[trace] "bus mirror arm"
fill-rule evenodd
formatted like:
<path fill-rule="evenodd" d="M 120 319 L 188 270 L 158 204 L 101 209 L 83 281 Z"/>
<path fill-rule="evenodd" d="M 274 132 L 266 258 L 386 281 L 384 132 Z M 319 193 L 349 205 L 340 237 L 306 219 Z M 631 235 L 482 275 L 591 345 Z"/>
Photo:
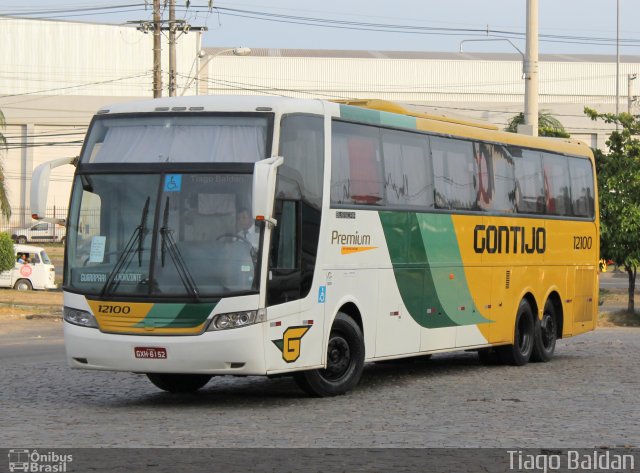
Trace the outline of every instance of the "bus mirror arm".
<path fill-rule="evenodd" d="M 30 197 L 32 218 L 36 220 L 46 221 L 51 223 L 64 224 L 66 219 L 46 218 L 47 197 L 49 186 L 50 176 L 52 169 L 69 164 L 75 164 L 76 158 L 72 158 L 63 158 L 46 162 L 37 166 L 32 175 Z"/>
<path fill-rule="evenodd" d="M 275 156 L 270 158 L 256 162 L 254 166 L 252 198 L 252 215 L 255 220 L 264 221 L 273 226 L 277 225 L 277 221 L 273 217 L 273 213 L 277 175 L 277 168 L 283 164 L 284 158 L 279 156 Z"/>

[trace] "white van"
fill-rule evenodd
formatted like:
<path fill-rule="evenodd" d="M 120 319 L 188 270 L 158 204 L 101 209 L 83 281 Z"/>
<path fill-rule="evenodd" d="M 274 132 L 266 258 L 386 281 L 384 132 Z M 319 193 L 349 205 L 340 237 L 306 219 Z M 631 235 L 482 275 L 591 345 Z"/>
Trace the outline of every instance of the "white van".
<path fill-rule="evenodd" d="M 46 289 L 54 289 L 57 287 L 55 283 L 55 269 L 45 250 L 41 247 L 32 246 L 28 245 L 14 244 L 14 251 L 16 262 L 13 269 L 0 272 L 0 287 L 11 287 L 17 290 Z M 21 262 L 26 258 L 26 262 Z"/>

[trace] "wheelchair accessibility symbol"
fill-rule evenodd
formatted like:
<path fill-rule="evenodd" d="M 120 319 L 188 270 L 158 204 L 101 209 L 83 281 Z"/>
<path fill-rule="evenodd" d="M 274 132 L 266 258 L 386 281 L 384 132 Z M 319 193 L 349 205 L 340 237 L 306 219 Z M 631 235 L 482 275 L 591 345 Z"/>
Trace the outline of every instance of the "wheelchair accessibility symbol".
<path fill-rule="evenodd" d="M 170 174 L 165 176 L 165 181 L 164 192 L 177 192 L 181 190 L 181 180 L 182 176 L 179 174 Z"/>
<path fill-rule="evenodd" d="M 322 304 L 325 303 L 326 297 L 326 286 L 321 286 L 319 287 L 318 298 L 318 303 Z"/>

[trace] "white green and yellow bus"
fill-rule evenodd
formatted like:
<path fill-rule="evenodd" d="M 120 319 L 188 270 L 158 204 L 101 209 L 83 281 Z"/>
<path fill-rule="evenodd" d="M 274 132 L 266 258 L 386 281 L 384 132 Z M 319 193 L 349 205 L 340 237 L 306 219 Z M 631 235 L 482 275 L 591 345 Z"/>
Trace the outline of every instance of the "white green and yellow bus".
<path fill-rule="evenodd" d="M 160 99 L 107 107 L 95 115 L 76 166 L 69 211 L 64 274 L 64 331 L 68 364 L 73 368 L 145 373 L 158 388 L 174 392 L 195 391 L 216 375 L 293 375 L 303 390 L 320 397 L 345 393 L 358 383 L 365 363 L 459 350 L 477 350 L 482 361 L 494 359 L 515 365 L 552 359 L 557 340 L 595 329 L 597 312 L 599 227 L 593 156 L 587 145 L 564 139 L 537 138 L 502 132 L 488 125 L 410 111 L 397 104 L 380 101 L 333 102 L 272 97 L 207 96 Z M 34 175 L 32 201 L 35 217 L 43 217 L 49 171 L 68 159 L 39 166 Z"/>

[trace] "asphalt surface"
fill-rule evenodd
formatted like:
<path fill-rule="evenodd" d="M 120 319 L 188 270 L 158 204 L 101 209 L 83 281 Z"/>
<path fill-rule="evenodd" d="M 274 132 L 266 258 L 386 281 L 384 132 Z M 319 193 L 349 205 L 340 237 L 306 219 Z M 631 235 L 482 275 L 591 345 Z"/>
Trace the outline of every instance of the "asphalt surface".
<path fill-rule="evenodd" d="M 640 328 L 608 328 L 559 342 L 555 358 L 549 363 L 517 367 L 480 365 L 474 352 L 434 356 L 430 361 L 367 365 L 361 383 L 349 394 L 334 398 L 316 399 L 305 396 L 290 379 L 216 377 L 197 394 L 175 395 L 160 392 L 141 374 L 69 370 L 65 363 L 60 321 L 50 319 L 14 320 L 0 324 L 0 446 L 100 447 L 373 447 L 591 447 L 640 446 L 640 420 L 636 402 L 640 386 Z"/>

